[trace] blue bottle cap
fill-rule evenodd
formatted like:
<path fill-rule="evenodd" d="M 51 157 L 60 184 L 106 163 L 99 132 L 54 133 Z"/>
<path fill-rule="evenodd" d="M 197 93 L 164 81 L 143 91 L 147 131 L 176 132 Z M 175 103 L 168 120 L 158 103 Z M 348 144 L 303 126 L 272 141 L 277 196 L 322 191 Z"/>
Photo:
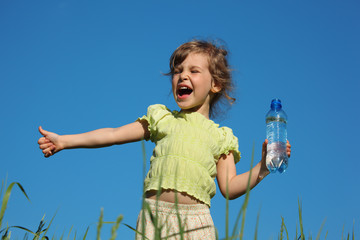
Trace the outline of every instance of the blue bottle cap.
<path fill-rule="evenodd" d="M 272 106 L 270 106 L 272 110 L 280 110 L 282 107 L 281 100 L 276 98 L 272 100 L 271 105 Z"/>

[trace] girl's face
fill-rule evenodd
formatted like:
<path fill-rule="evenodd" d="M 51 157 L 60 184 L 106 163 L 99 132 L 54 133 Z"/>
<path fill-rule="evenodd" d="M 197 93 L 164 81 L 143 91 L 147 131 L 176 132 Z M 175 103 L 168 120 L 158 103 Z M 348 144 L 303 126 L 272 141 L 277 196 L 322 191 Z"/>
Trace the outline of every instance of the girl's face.
<path fill-rule="evenodd" d="M 209 118 L 210 102 L 211 95 L 221 90 L 221 89 L 214 84 L 209 69 L 208 56 L 204 54 L 198 53 L 190 53 L 184 61 L 175 68 L 174 74 L 172 80 L 172 87 L 174 98 L 177 104 L 183 111 L 192 112 L 198 112 L 202 114 L 207 118 Z"/>

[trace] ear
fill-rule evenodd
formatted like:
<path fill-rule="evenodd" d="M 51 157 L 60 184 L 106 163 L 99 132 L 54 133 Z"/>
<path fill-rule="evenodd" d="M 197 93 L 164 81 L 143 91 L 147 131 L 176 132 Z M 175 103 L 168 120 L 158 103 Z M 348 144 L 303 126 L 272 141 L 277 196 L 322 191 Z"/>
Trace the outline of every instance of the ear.
<path fill-rule="evenodd" d="M 221 91 L 222 90 L 221 86 L 217 83 L 216 84 L 213 80 L 212 85 L 212 86 L 210 90 L 212 93 L 217 93 Z"/>

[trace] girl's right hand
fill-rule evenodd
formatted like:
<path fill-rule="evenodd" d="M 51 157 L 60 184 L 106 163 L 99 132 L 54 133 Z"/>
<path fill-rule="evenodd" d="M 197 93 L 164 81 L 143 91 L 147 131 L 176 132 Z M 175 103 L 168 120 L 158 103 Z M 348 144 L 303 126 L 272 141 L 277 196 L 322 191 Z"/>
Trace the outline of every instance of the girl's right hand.
<path fill-rule="evenodd" d="M 59 139 L 59 135 L 55 133 L 44 130 L 40 125 L 39 130 L 39 131 L 43 136 L 38 141 L 39 146 L 43 153 L 45 157 L 49 157 L 56 153 L 57 152 L 61 151 L 63 148 L 63 147 Z"/>

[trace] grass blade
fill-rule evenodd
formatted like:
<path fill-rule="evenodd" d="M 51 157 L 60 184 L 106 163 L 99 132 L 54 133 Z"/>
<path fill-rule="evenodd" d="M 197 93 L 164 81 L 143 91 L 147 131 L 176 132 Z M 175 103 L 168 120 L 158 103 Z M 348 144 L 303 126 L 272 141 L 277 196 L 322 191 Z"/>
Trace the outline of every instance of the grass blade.
<path fill-rule="evenodd" d="M 289 234 L 285 224 L 284 223 L 285 233 L 286 231 L 287 240 L 289 240 Z"/>
<path fill-rule="evenodd" d="M 186 224 L 186 222 L 184 222 L 184 225 L 182 224 L 180 215 L 178 205 L 178 194 L 179 193 L 175 192 L 175 208 L 177 216 L 178 221 L 178 225 L 180 236 L 180 240 L 184 240 L 184 228 Z M 177 175 L 177 170 L 175 173 L 175 189 L 177 189 L 176 183 Z"/>
<path fill-rule="evenodd" d="M 121 222 L 123 218 L 123 215 L 119 215 L 116 222 L 113 226 L 111 232 L 111 239 L 109 240 L 115 240 L 117 235 L 117 231 Z"/>
<path fill-rule="evenodd" d="M 142 203 L 142 208 L 141 215 L 142 213 L 141 219 L 141 223 L 142 227 L 141 232 L 142 230 L 142 239 L 144 240 L 145 238 L 145 218 L 145 192 L 144 185 L 143 183 L 143 187 L 142 192 L 143 192 Z M 143 164 L 143 182 L 145 182 L 146 172 L 146 152 L 145 143 L 143 139 L 141 142 L 142 146 Z M 138 232 L 137 230 L 136 232 Z"/>
<path fill-rule="evenodd" d="M 68 234 L 67 240 L 69 240 L 71 232 L 73 228 L 73 227 L 72 225 Z"/>
<path fill-rule="evenodd" d="M 86 239 L 89 229 L 89 227 L 87 227 L 87 229 L 84 235 L 83 240 L 87 240 Z"/>
<path fill-rule="evenodd" d="M 207 225 L 209 226 L 205 226 L 193 229 L 188 230 L 184 230 L 183 232 L 184 233 L 182 234 L 187 233 L 203 229 L 208 228 L 212 228 L 213 226 L 211 225 Z M 165 237 L 166 238 L 160 238 L 163 239 L 169 239 L 167 238 L 173 239 L 171 238 L 178 236 L 179 234 L 181 238 L 181 232 L 177 232 L 179 233 L 174 233 Z"/>
<path fill-rule="evenodd" d="M 247 187 L 244 203 L 243 204 L 239 211 L 238 215 L 235 222 L 232 234 L 233 238 L 236 234 L 236 231 L 238 227 L 241 215 L 243 215 L 242 225 L 242 229 L 243 229 L 245 218 L 245 211 L 247 207 L 249 199 L 250 187 L 250 181 L 252 173 L 253 164 L 254 156 L 255 142 L 253 145 L 251 162 L 250 169 L 250 170 Z M 243 234 L 243 230 L 241 230 L 240 235 L 242 235 Z M 242 238 L 243 237 L 239 238 L 242 239 Z M 227 238 L 226 238 L 224 239 L 229 239 Z M 244 212 L 244 216 L 243 214 Z"/>
<path fill-rule="evenodd" d="M 285 222 L 283 217 L 281 217 L 282 220 L 280 232 L 280 236 L 279 239 L 282 240 L 284 237 L 284 231 L 286 232 L 287 240 L 289 240 L 288 232 L 286 227 Z"/>
<path fill-rule="evenodd" d="M 25 231 L 34 235 L 35 235 L 35 233 L 28 229 L 24 227 L 18 226 L 10 226 L 12 227 L 8 227 L 6 230 L 10 229 L 11 228 L 17 228 Z M 2 232 L 1 230 L 0 233 Z"/>
<path fill-rule="evenodd" d="M 249 201 L 250 193 L 250 182 L 252 174 L 253 163 L 254 161 L 254 157 L 255 143 L 253 143 L 252 155 L 251 160 L 251 164 L 249 173 L 249 177 L 248 180 L 246 193 L 244 202 L 242 206 L 243 215 L 242 216 L 242 221 L 240 233 L 240 240 L 244 239 L 243 238 L 244 228 L 245 223 L 246 211 Z"/>
<path fill-rule="evenodd" d="M 144 238 L 142 239 L 150 240 L 145 236 L 146 235 L 138 231 L 134 228 L 127 224 L 123 223 L 122 224 L 132 230 L 136 233 L 142 236 Z"/>
<path fill-rule="evenodd" d="M 8 201 L 10 197 L 13 186 L 16 185 L 18 186 L 28 200 L 30 201 L 30 200 L 24 189 L 21 184 L 17 182 L 14 182 L 10 184 L 5 193 L 3 197 L 2 202 L 0 213 L 0 230 L 1 228 L 2 222 L 5 212 L 5 211 L 7 207 Z"/>
<path fill-rule="evenodd" d="M 281 226 L 279 239 L 281 240 L 284 239 L 284 231 L 285 231 L 287 239 L 288 240 L 289 240 L 288 230 L 287 230 L 285 222 L 283 217 L 281 217 L 282 221 Z M 295 237 L 297 235 L 296 233 Z"/>
<path fill-rule="evenodd" d="M 320 238 L 321 233 L 326 221 L 326 220 L 325 218 L 321 226 L 317 235 L 316 240 L 319 240 Z"/>
<path fill-rule="evenodd" d="M 226 181 L 226 210 L 225 215 L 226 213 L 225 218 L 225 239 L 228 239 L 229 237 L 229 196 L 228 181 Z M 234 226 L 233 235 L 235 235 L 236 226 L 235 228 Z M 226 179 L 228 179 L 228 175 L 227 177 Z M 228 170 L 227 173 L 228 174 Z"/>
<path fill-rule="evenodd" d="M 40 239 L 46 238 L 46 235 L 55 217 L 57 213 L 57 211 L 56 211 L 49 224 L 48 227 L 47 227 L 45 232 L 44 233 L 42 238 Z"/>
<path fill-rule="evenodd" d="M 62 240 L 64 236 L 65 230 L 64 230 L 60 238 L 60 240 Z"/>
<path fill-rule="evenodd" d="M 10 240 L 11 234 L 12 233 L 8 231 L 9 229 L 10 228 L 6 228 L 6 230 L 4 234 L 1 238 L 1 240 Z"/>
<path fill-rule="evenodd" d="M 257 216 L 255 229 L 254 240 L 257 240 L 258 236 L 257 237 L 258 233 L 258 229 L 260 216 L 261 208 L 260 208 L 258 213 Z"/>
<path fill-rule="evenodd" d="M 101 211 L 97 226 L 97 235 L 96 239 L 99 240 L 101 239 L 100 236 L 101 229 L 103 225 L 103 208 L 101 208 Z"/>
<path fill-rule="evenodd" d="M 300 200 L 298 198 L 299 212 L 299 216 L 300 228 L 301 240 L 305 240 L 305 237 L 303 229 L 302 214 L 302 208 Z"/>
<path fill-rule="evenodd" d="M 5 179 L 5 183 L 3 179 L 2 182 L 2 183 L 0 191 L 0 198 L 2 198 L 2 196 L 4 189 L 6 185 L 7 180 L 7 176 Z"/>
<path fill-rule="evenodd" d="M 280 234 L 279 239 L 282 240 L 283 240 L 283 236 L 284 226 L 284 219 L 285 218 L 281 217 L 282 221 L 280 230 Z"/>

